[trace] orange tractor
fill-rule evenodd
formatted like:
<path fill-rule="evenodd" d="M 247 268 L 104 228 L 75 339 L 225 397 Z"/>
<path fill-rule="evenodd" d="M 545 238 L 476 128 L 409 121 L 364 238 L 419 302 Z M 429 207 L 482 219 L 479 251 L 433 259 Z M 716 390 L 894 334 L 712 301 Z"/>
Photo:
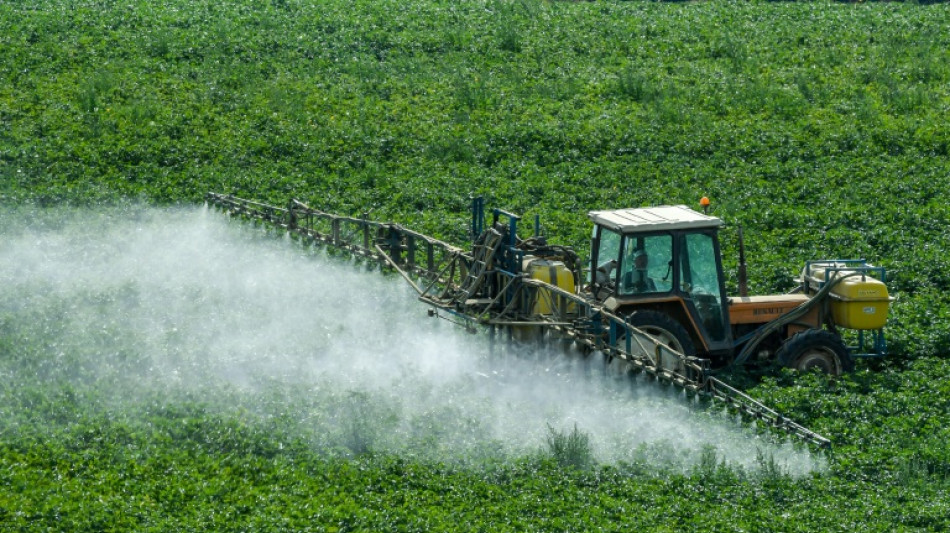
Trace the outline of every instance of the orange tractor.
<path fill-rule="evenodd" d="M 679 352 L 708 358 L 717 366 L 769 359 L 799 370 L 819 369 L 835 376 L 853 369 L 855 357 L 882 357 L 886 348 L 883 332 L 890 302 L 883 268 L 871 266 L 863 260 L 823 260 L 806 262 L 796 290 L 789 294 L 746 296 L 744 251 L 740 242 L 740 296 L 726 295 L 718 232 L 724 223 L 720 219 L 682 206 L 662 206 L 658 207 L 590 212 L 589 216 L 594 224 L 591 249 L 591 277 L 587 290 L 610 311 Z M 845 342 L 842 330 L 854 330 L 852 347 Z"/>

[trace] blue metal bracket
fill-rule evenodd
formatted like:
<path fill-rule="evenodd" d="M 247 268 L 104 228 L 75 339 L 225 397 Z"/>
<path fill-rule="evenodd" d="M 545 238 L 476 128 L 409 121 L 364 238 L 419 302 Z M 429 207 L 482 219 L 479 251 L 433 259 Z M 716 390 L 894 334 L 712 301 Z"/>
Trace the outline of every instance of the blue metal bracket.
<path fill-rule="evenodd" d="M 472 207 L 471 234 L 473 242 L 484 232 L 485 227 L 484 204 L 484 197 L 474 197 L 472 200 Z"/>

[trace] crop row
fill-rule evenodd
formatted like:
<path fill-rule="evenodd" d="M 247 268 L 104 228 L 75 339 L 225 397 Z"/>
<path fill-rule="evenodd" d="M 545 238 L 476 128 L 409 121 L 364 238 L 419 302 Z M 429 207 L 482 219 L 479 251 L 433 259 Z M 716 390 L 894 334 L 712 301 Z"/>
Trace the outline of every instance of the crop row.
<path fill-rule="evenodd" d="M 754 470 L 737 469 L 710 453 L 685 458 L 686 469 L 657 467 L 654 454 L 625 464 L 565 466 L 570 442 L 583 460 L 584 434 L 554 427 L 547 449 L 474 466 L 375 451 L 358 426 L 317 444 L 293 420 L 234 408 L 233 389 L 198 398 L 152 391 L 117 407 L 110 392 L 135 392 L 133 376 L 144 360 L 135 338 L 120 326 L 94 327 L 93 317 L 135 302 L 134 290 L 84 294 L 88 326 L 64 330 L 70 309 L 0 287 L 0 485 L 0 523 L 14 530 L 355 530 L 583 530 L 602 529 L 938 530 L 947 526 L 946 357 L 950 350 L 949 207 L 943 198 L 950 169 L 950 9 L 906 3 L 698 3 L 386 0 L 356 2 L 288 0 L 265 2 L 43 0 L 0 3 L 0 202 L 19 216 L 39 206 L 198 203 L 209 189 L 282 204 L 292 196 L 329 211 L 392 219 L 462 245 L 467 237 L 467 197 L 485 195 L 489 204 L 540 217 L 551 239 L 584 249 L 589 232 L 584 213 L 592 209 L 713 199 L 713 212 L 729 222 L 723 236 L 730 273 L 737 262 L 735 226 L 744 226 L 753 292 L 785 291 L 804 261 L 821 257 L 863 257 L 887 267 L 896 301 L 889 329 L 891 355 L 837 381 L 782 372 L 751 385 L 748 392 L 836 442 L 827 470 L 803 477 L 789 476 L 765 457 Z M 368 409 L 371 416 L 387 417 L 374 399 L 342 396 L 312 409 Z M 0 224 L 6 244 L 18 225 Z"/>

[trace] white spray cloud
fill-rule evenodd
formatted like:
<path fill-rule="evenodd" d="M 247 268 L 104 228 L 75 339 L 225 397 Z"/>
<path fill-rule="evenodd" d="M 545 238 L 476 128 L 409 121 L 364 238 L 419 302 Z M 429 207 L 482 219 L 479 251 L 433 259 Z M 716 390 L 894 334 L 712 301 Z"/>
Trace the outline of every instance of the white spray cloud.
<path fill-rule="evenodd" d="M 116 394 L 153 390 L 187 390 L 211 397 L 226 388 L 239 407 L 260 417 L 289 420 L 318 447 L 366 448 L 450 462 L 474 458 L 520 456 L 543 448 L 552 430 L 568 432 L 575 427 L 589 436 L 598 462 L 649 462 L 693 464 L 701 451 L 712 449 L 726 463 L 753 468 L 764 454 L 790 474 L 803 474 L 822 466 L 822 460 L 800 449 L 759 438 L 733 419 L 695 409 L 681 394 L 638 379 L 605 378 L 597 365 L 586 365 L 553 349 L 503 356 L 489 352 L 487 339 L 430 317 L 402 280 L 254 228 L 207 209 L 122 209 L 66 213 L 0 212 L 0 312 L 9 317 L 40 315 L 34 331 L 46 339 L 45 357 L 56 358 L 67 352 L 80 354 L 75 372 L 107 382 L 124 384 Z"/>

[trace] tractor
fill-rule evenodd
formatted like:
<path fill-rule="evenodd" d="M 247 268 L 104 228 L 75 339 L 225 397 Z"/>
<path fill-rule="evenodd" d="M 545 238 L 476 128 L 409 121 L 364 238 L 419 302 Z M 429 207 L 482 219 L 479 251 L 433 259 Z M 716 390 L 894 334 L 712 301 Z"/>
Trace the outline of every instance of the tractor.
<path fill-rule="evenodd" d="M 584 291 L 613 313 L 682 354 L 710 359 L 714 367 L 756 361 L 772 361 L 804 372 L 815 368 L 834 376 L 853 370 L 856 357 L 881 357 L 886 351 L 883 329 L 890 300 L 885 283 L 885 271 L 862 260 L 824 260 L 807 262 L 794 291 L 787 294 L 747 296 L 744 250 L 740 233 L 739 296 L 727 296 L 718 234 L 724 223 L 721 219 L 682 205 L 595 211 L 588 213 L 593 224 L 589 273 Z M 842 330 L 854 330 L 846 336 L 854 343 L 849 347 Z"/>

